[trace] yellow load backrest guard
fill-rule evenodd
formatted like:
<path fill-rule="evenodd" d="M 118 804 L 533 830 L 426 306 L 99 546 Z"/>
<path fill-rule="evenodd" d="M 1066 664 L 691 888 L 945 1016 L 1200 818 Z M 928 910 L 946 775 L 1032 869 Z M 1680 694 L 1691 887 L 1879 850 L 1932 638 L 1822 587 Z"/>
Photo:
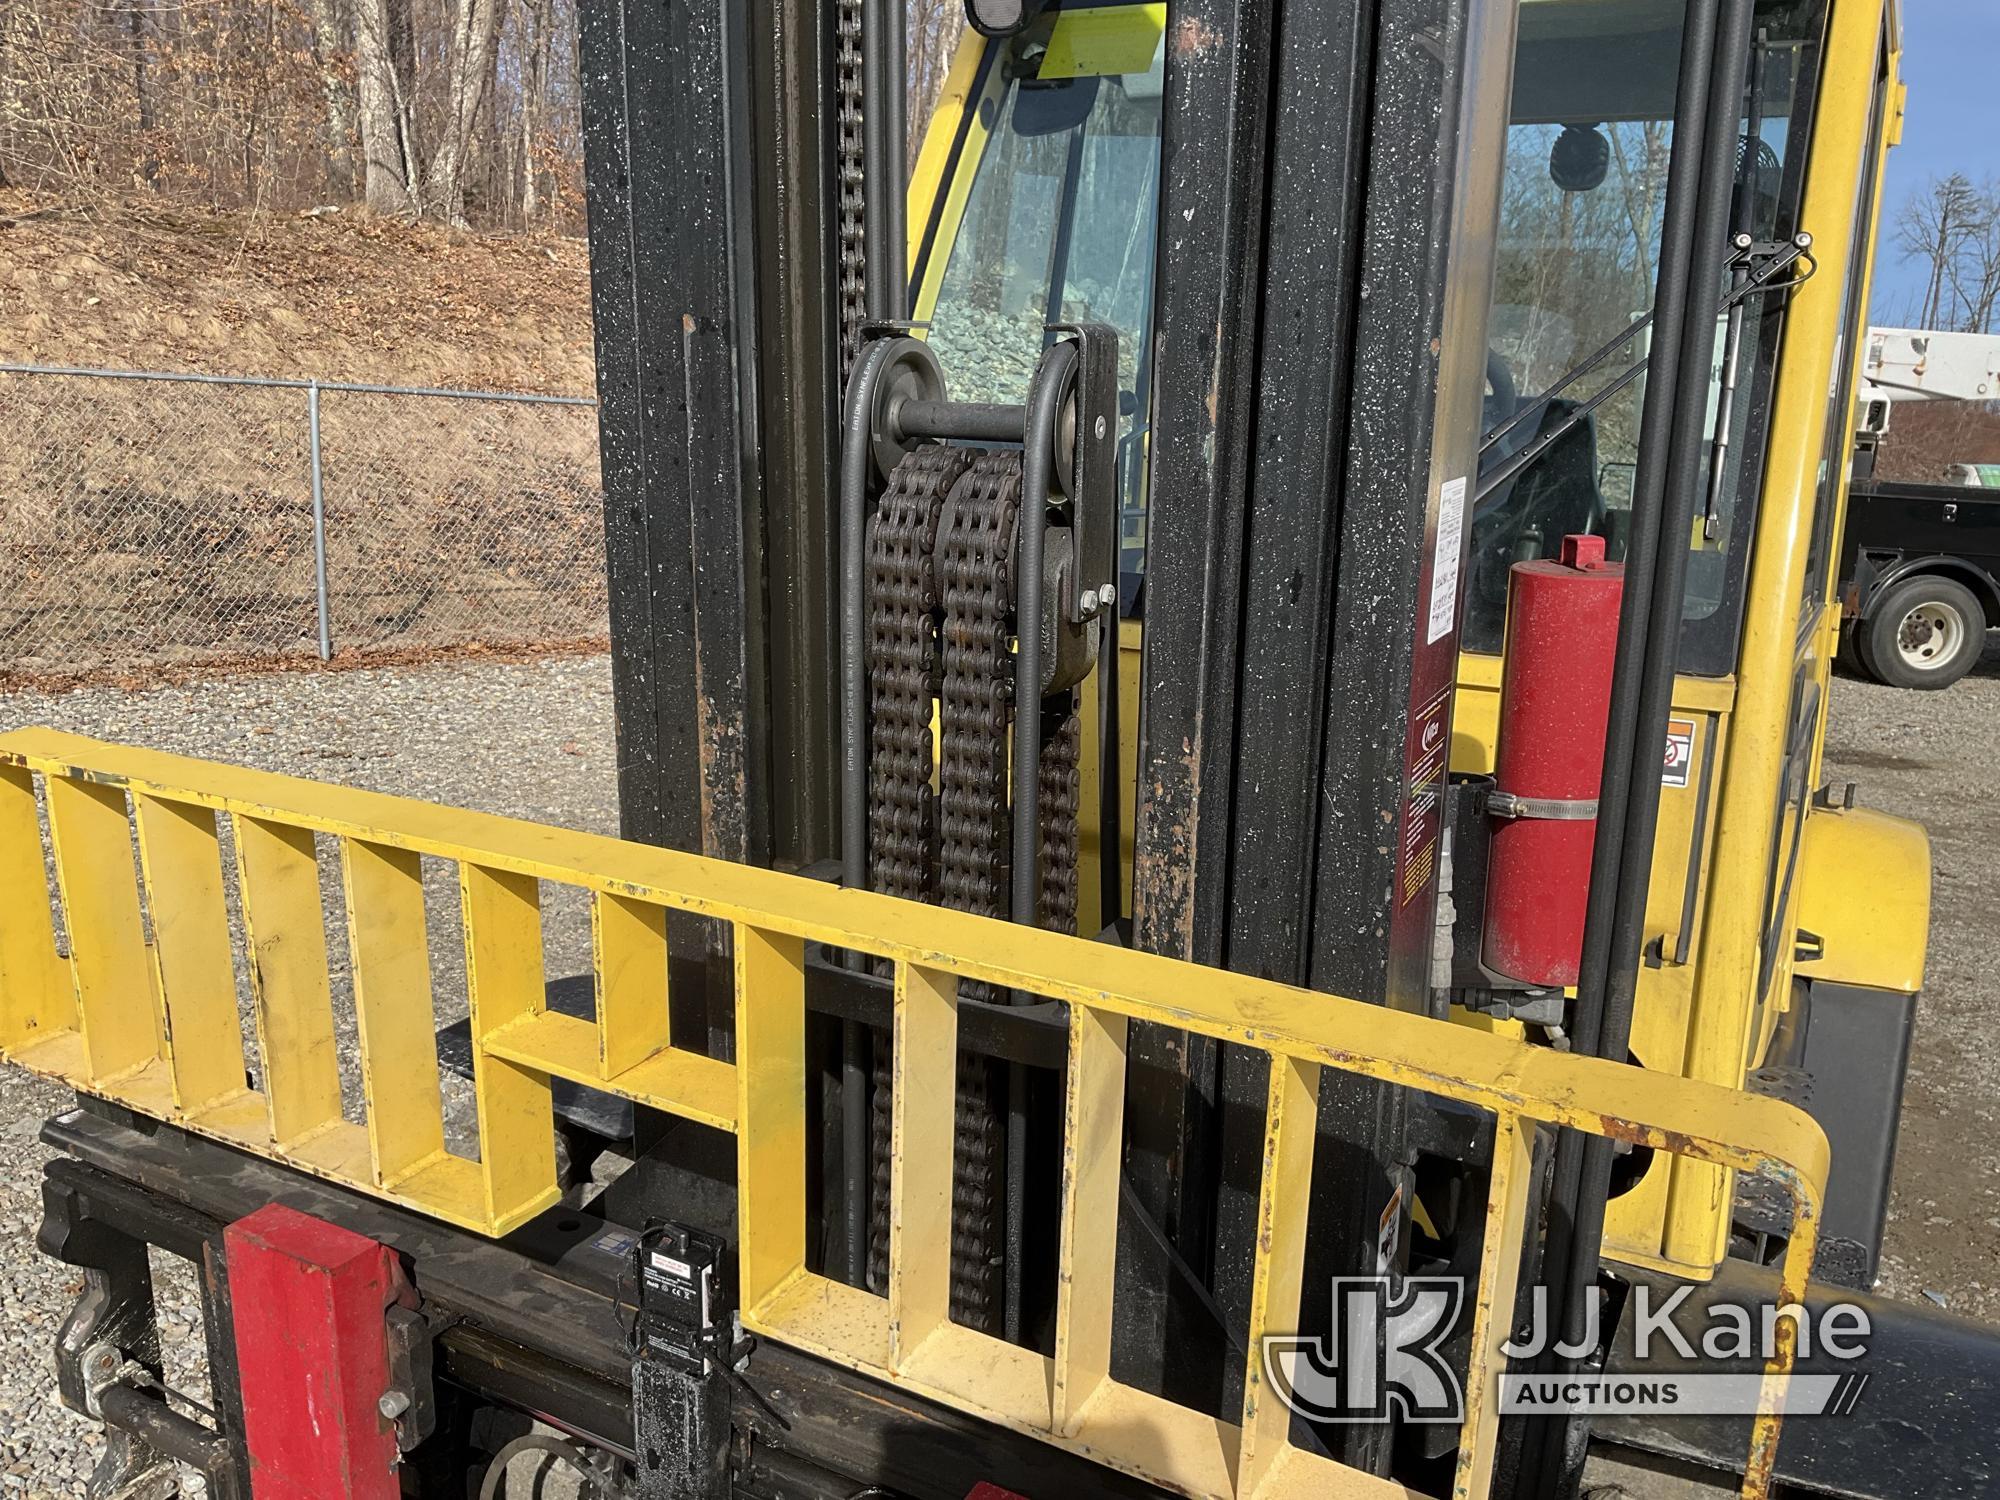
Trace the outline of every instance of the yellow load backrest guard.
<path fill-rule="evenodd" d="M 1802 1299 L 1827 1170 L 1826 1138 L 1806 1115 L 1777 1101 L 1523 1045 L 1464 1028 L 1153 955 L 605 837 L 117 746 L 34 728 L 0 736 L 0 1047 L 11 1062 L 175 1124 L 486 1234 L 501 1235 L 557 1201 L 549 1080 L 558 1076 L 735 1132 L 738 1143 L 739 1281 L 746 1327 L 1192 1496 L 1400 1495 L 1401 1488 L 1289 1445 L 1290 1418 L 1252 1353 L 1239 1422 L 1221 1421 L 1113 1381 L 1109 1374 L 1127 1027 L 1137 1019 L 1260 1049 L 1272 1060 L 1248 1347 L 1297 1329 L 1320 1068 L 1332 1067 L 1474 1105 L 1494 1115 L 1494 1150 L 1455 1495 L 1484 1495 L 1493 1465 L 1496 1404 L 1530 1205 L 1530 1149 L 1537 1124 L 1558 1124 L 1781 1180 L 1798 1213 L 1782 1272 L 1782 1301 Z M 929 1087 L 955 1054 L 960 980 L 1025 990 L 1069 1005 L 1059 1297 L 1053 1358 L 948 1321 L 950 1091 Z M 805 944 L 879 954 L 895 968 L 889 1292 L 885 1300 L 806 1269 Z M 442 1129 L 420 864 L 425 855 L 454 863 L 465 938 L 479 1146 L 476 1160 L 449 1152 Z M 665 1033 L 666 911 L 723 922 L 734 938 L 735 1063 L 674 1048 Z M 367 1125 L 341 1113 L 315 834 L 340 845 Z M 575 886 L 592 896 L 597 1017 L 589 1022 L 545 1010 L 539 883 Z M 247 1087 L 218 817 L 232 823 L 263 1087 Z M 1743 1493 L 1767 1489 L 1779 1419 L 1758 1418 Z M 59 956 L 41 837 L 44 804 L 69 952 Z M 1797 1332 L 1787 1318 L 1765 1381 L 1774 1399 Z"/>

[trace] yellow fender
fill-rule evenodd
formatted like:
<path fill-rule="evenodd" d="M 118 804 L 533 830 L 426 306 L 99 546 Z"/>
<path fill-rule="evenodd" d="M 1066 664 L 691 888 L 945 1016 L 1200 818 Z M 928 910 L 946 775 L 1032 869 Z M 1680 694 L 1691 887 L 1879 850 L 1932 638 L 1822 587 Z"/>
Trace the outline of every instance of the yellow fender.
<path fill-rule="evenodd" d="M 1798 962 L 1797 976 L 1911 994 L 1922 989 L 1928 941 L 1932 871 L 1928 835 L 1921 824 L 1870 809 L 1816 811 L 1805 820 L 1798 927 L 1821 941 L 1820 956 Z"/>

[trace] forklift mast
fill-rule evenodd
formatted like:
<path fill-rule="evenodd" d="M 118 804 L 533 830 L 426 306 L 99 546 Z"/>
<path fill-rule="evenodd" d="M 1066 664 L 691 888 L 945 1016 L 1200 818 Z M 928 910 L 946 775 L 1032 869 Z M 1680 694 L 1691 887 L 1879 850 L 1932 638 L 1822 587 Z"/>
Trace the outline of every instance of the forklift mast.
<path fill-rule="evenodd" d="M 1130 942 L 1143 949 L 1421 1014 L 1430 1012 L 1461 559 L 1477 457 L 1515 6 L 1496 0 L 1373 0 L 1358 11 L 1245 2 L 1180 6 L 1153 27 L 1164 73 L 1160 215 L 1164 223 L 1150 392 L 1152 493 Z M 588 156 L 623 803 L 628 837 L 794 869 L 856 850 L 858 822 L 836 844 L 826 799 L 867 748 L 829 706 L 826 648 L 852 629 L 829 582 L 841 456 L 835 400 L 857 336 L 908 318 L 902 244 L 872 208 L 900 203 L 900 87 L 876 49 L 893 43 L 889 4 L 723 8 L 712 26 L 648 7 L 606 6 L 587 24 Z M 1250 1298 L 1264 1060 L 1158 1027 L 1134 1034 L 1129 1169 L 1136 1208 L 1121 1227 L 1121 1281 L 1155 1290 L 1125 1299 L 1117 1340 L 1129 1374 L 1179 1398 L 1221 1408 L 1242 1398 L 1222 1327 L 1174 1270 L 1192 1263 L 1232 1317 Z M 1414 1194 L 1401 1091 L 1332 1072 L 1322 1082 L 1309 1288 L 1403 1263 Z M 1387 1468 L 1386 1429 L 1356 1428 L 1339 1440 L 1370 1468 Z M 859 227 L 865 274 L 849 265 Z"/>

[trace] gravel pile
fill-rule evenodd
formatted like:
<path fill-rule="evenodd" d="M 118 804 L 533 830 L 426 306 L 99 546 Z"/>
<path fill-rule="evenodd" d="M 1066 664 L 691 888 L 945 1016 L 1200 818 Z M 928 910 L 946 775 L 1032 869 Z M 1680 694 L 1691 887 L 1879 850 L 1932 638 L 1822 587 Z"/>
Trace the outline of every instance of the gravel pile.
<path fill-rule="evenodd" d="M 1044 346 L 1046 319 L 1037 304 L 1007 311 L 1013 300 L 995 289 L 990 307 L 973 294 L 937 312 L 927 337 L 945 375 L 950 396 L 956 400 L 1014 403 L 1025 400 Z M 1120 337 L 1118 348 L 1118 390 L 1131 391 L 1136 388 L 1138 351 L 1131 339 Z M 1094 309 L 1109 302 L 1084 295 L 1065 301 L 1062 322 L 1078 322 L 1107 317 Z"/>

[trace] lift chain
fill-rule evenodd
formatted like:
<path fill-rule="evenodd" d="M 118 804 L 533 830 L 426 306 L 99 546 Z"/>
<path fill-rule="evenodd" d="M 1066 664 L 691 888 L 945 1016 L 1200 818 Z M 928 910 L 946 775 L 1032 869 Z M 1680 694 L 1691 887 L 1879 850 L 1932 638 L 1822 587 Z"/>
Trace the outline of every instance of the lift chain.
<path fill-rule="evenodd" d="M 1016 617 L 1012 572 L 1022 486 L 1020 453 L 926 446 L 897 466 L 869 533 L 870 809 L 870 882 L 878 890 L 992 916 L 1008 915 L 1011 831 L 1008 760 Z M 1005 1070 L 990 1059 L 962 1052 L 957 1065 L 951 1316 L 965 1326 L 996 1332 L 1002 1309 L 1000 1180 L 1004 1163 Z M 1039 829 L 1043 863 L 1039 917 L 1045 927 L 1076 931 L 1080 718 L 1073 689 L 1042 702 Z M 878 1292 L 886 1286 L 890 1139 L 889 1049 L 878 1044 L 871 1121 L 873 1183 L 868 1284 Z M 929 776 L 931 762 L 930 701 L 940 699 L 941 753 L 934 815 Z M 961 998 L 989 1002 L 1000 999 L 989 985 L 966 983 Z"/>
<path fill-rule="evenodd" d="M 1023 487 L 1018 453 L 987 453 L 981 455 L 953 489 L 940 522 L 937 569 L 944 612 L 939 791 L 941 839 L 940 898 L 945 907 L 1002 917 L 1007 915 L 1010 824 L 1008 813 L 1008 725 L 1011 702 L 1014 534 Z M 998 1332 L 1003 1308 L 1003 1199 L 1005 1083 L 986 1060 L 961 1051 L 957 1062 L 950 1302 L 954 1319 L 984 1332 Z M 989 984 L 961 983 L 961 999 L 988 1002 L 996 997 Z"/>
<path fill-rule="evenodd" d="M 964 448 L 930 445 L 918 449 L 895 469 L 868 530 L 869 608 L 867 619 L 870 723 L 869 870 L 873 890 L 917 901 L 934 901 L 938 838 L 932 784 L 931 714 L 940 679 L 934 546 L 944 497 L 965 470 L 972 455 Z"/>
<path fill-rule="evenodd" d="M 835 58 L 838 279 L 841 378 L 843 387 L 859 347 L 866 314 L 866 272 L 864 68 L 861 47 L 863 19 L 863 0 L 839 0 L 835 10 L 836 52 Z"/>
<path fill-rule="evenodd" d="M 870 884 L 874 890 L 920 901 L 936 901 L 937 833 L 932 775 L 931 711 L 939 686 L 938 621 L 939 595 L 933 559 L 939 516 L 945 497 L 973 457 L 967 448 L 929 445 L 912 452 L 893 472 L 868 529 L 867 661 L 870 708 L 869 847 Z M 887 1035 L 877 1035 L 874 1050 L 870 1153 L 872 1185 L 867 1282 L 877 1292 L 886 1290 L 891 1121 L 890 1052 Z M 875 971 L 886 976 L 891 966 L 878 960 Z"/>
<path fill-rule="evenodd" d="M 1014 540 L 1022 490 L 1019 453 L 983 453 L 953 489 L 939 526 L 937 572 L 944 611 L 940 721 L 943 729 L 939 773 L 939 815 L 942 838 L 940 901 L 946 907 L 995 917 L 1007 917 L 1010 861 L 1008 730 L 1012 690 L 1013 584 Z M 990 985 L 964 986 L 967 999 L 994 1000 Z"/>
<path fill-rule="evenodd" d="M 1043 876 L 1040 888 L 1039 921 L 1043 928 L 1073 935 L 1077 933 L 1078 867 L 1081 719 L 1076 689 L 1067 689 L 1042 701 L 1043 727 L 1039 772 L 1040 794 L 1040 840 Z"/>

